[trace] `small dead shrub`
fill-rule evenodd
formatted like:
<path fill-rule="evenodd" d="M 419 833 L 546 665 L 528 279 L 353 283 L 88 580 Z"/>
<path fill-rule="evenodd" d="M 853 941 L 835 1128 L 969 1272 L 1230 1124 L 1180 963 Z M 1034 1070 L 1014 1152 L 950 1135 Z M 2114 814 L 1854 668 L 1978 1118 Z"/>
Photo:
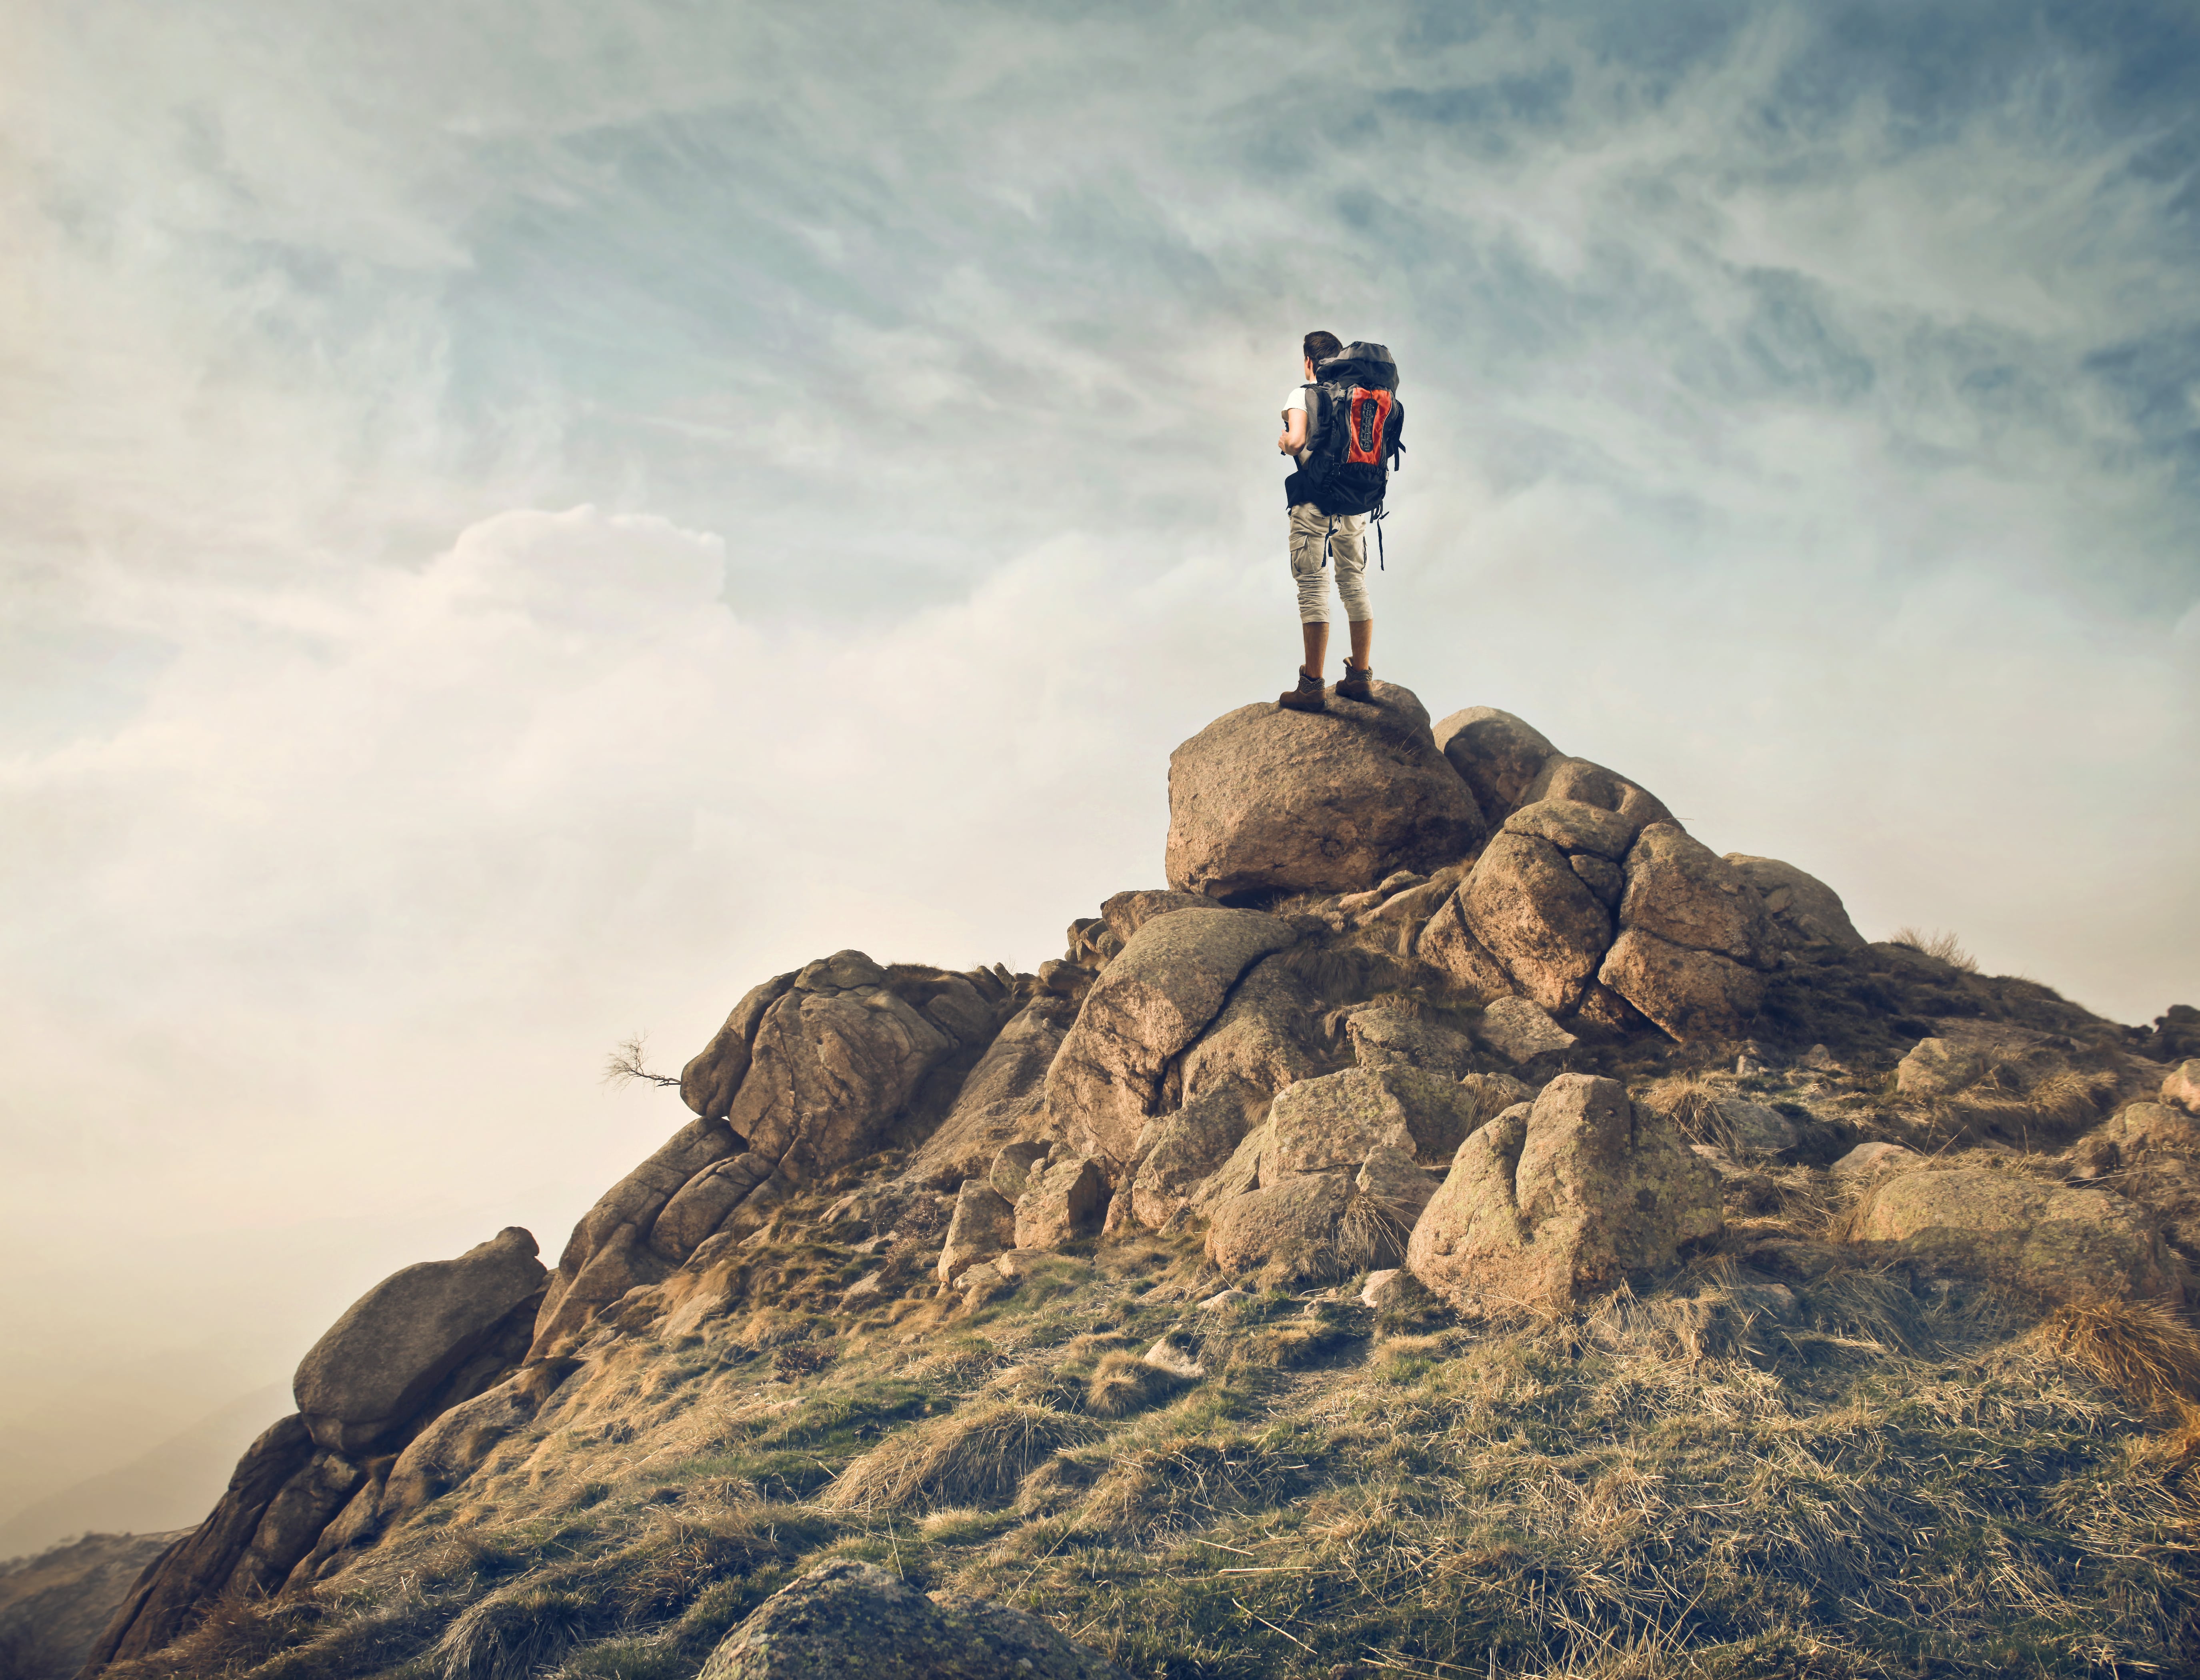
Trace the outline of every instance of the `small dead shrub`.
<path fill-rule="evenodd" d="M 797 1377 L 816 1373 L 831 1361 L 834 1355 L 829 1349 L 815 1342 L 782 1346 L 775 1352 L 773 1361 L 775 1371 L 783 1377 Z"/>

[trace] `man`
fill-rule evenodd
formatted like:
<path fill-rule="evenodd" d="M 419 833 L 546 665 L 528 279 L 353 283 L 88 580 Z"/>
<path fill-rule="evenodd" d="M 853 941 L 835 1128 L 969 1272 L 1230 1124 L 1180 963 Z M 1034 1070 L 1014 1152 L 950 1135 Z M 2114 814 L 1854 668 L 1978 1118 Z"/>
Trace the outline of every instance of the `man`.
<path fill-rule="evenodd" d="M 1364 513 L 1332 516 L 1323 512 L 1312 500 L 1292 500 L 1289 510 L 1290 559 L 1297 589 L 1304 657 L 1296 688 L 1279 696 L 1279 706 L 1305 711 L 1325 711 L 1324 668 L 1330 629 L 1325 558 L 1334 569 L 1336 588 L 1349 618 L 1350 652 L 1336 692 L 1340 698 L 1372 702 L 1372 610 L 1364 581 L 1364 536 L 1369 516 Z M 1337 356 L 1344 348 L 1340 339 L 1327 331 L 1313 331 L 1302 339 L 1302 383 L 1285 401 L 1278 449 L 1303 470 L 1313 455 L 1319 419 L 1310 421 L 1309 401 L 1318 363 Z M 1287 500 L 1302 492 L 1303 475 L 1295 472 L 1286 483 Z"/>

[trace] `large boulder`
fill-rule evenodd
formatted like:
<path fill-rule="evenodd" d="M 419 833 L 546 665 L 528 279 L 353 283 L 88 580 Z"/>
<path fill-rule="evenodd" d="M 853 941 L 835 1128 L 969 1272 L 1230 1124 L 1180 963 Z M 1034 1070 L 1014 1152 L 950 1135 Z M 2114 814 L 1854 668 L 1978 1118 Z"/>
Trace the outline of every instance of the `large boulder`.
<path fill-rule="evenodd" d="M 1762 1005 L 1763 974 L 1776 963 L 1782 942 L 1755 887 L 1735 865 L 1716 855 L 1670 820 L 1647 822 L 1626 856 L 1624 893 L 1618 907 L 1621 933 L 1597 972 L 1599 982 L 1679 1041 L 1740 1036 Z"/>
<path fill-rule="evenodd" d="M 442 1414 L 407 1446 L 388 1473 L 377 1514 L 385 1521 L 416 1510 L 464 1481 L 503 1440 L 533 1420 L 553 1392 L 576 1367 L 571 1361 L 553 1360 L 529 1367 L 502 1383 Z"/>
<path fill-rule="evenodd" d="M 1624 930 L 1614 942 L 1598 971 L 1598 980 L 1677 1041 L 1683 1043 L 1741 1037 L 1763 1005 L 1764 976 L 1724 955 L 1688 949 L 1641 929 Z"/>
<path fill-rule="evenodd" d="M 1290 1174 L 1221 1202 L 1214 1209 L 1209 1226 L 1205 1251 L 1224 1273 L 1237 1275 L 1273 1266 L 1291 1277 L 1313 1276 L 1338 1269 L 1339 1231 L 1354 1196 L 1357 1165 Z"/>
<path fill-rule="evenodd" d="M 1101 905 L 1101 920 L 1120 945 L 1126 945 L 1145 922 L 1158 916 L 1180 910 L 1213 908 L 1215 900 L 1205 894 L 1168 889 L 1131 889 L 1113 895 Z"/>
<path fill-rule="evenodd" d="M 1013 1246 L 1022 1250 L 1059 1250 L 1075 1240 L 1098 1234 L 1110 1200 L 1110 1185 L 1097 1162 L 1089 1157 L 1072 1156 L 1056 1161 L 1031 1180 L 1013 1208 Z"/>
<path fill-rule="evenodd" d="M 2176 1302 L 2184 1297 L 2179 1269 L 2150 1217 L 2130 1202 L 2102 1190 L 2044 1183 L 2005 1172 L 1959 1167 L 1917 1169 L 1886 1177 L 1872 1186 L 1849 1216 L 1848 1236 L 1866 1249 L 1895 1252 L 1998 1279 L 2057 1299 L 2080 1302 L 2143 1298 Z"/>
<path fill-rule="evenodd" d="M 752 990 L 683 1076 L 682 1094 L 699 1115 L 606 1195 L 574 1228 L 541 1308 L 530 1359 L 567 1349 L 600 1309 L 629 1288 L 656 1282 L 709 1241 L 758 1229 L 799 1185 L 886 1146 L 912 1115 L 938 1119 L 1003 1023 L 1009 986 L 996 974 L 962 975 L 909 964 L 883 968 L 861 951 L 845 949 Z M 998 1112 L 972 1119 L 958 1131 L 974 1158 L 999 1147 L 994 1131 L 1015 1131 L 1021 1109 L 1003 1127 Z M 1037 1033 L 1021 1064 L 1010 1059 L 987 1087 L 1001 1101 L 1048 1041 Z"/>
<path fill-rule="evenodd" d="M 1261 1122 L 1274 1096 L 1284 1088 L 1323 1070 L 1326 1063 L 1316 1048 L 1315 1003 L 1304 985 L 1281 960 L 1257 960 L 1232 991 L 1222 1010 L 1183 1054 L 1180 1065 L 1183 1100 L 1187 1107 L 1203 1099 L 1233 1101 L 1241 1115 L 1240 1133 Z"/>
<path fill-rule="evenodd" d="M 479 1349 L 508 1314 L 542 1289 L 547 1274 L 530 1233 L 515 1226 L 453 1260 L 418 1263 L 403 1268 L 368 1291 L 340 1317 L 306 1355 L 295 1373 L 293 1393 L 312 1438 L 326 1449 L 356 1455 L 383 1444 L 412 1419 L 421 1403 L 443 1379 Z"/>
<path fill-rule="evenodd" d="M 1183 1108 L 1151 1122 L 1141 1139 L 1141 1158 L 1132 1185 L 1132 1216 L 1151 1230 L 1165 1226 L 1190 1204 L 1199 1186 L 1225 1165 L 1248 1130 L 1243 1109 L 1226 1092 L 1215 1092 L 1186 1103 Z"/>
<path fill-rule="evenodd" d="M 1565 1031 L 1541 1006 L 1525 997 L 1508 995 L 1491 999 L 1476 1026 L 1477 1036 L 1492 1049 L 1515 1063 L 1525 1062 L 1538 1056 L 1569 1049 L 1578 1041 L 1576 1035 Z"/>
<path fill-rule="evenodd" d="M 1425 711 L 1409 691 L 1378 682 L 1375 705 L 1335 702 L 1325 713 L 1304 713 L 1258 703 L 1226 714 L 1179 747 L 1172 757 L 1169 776 L 1171 818 L 1165 858 L 1171 886 L 1223 900 L 1253 893 L 1358 893 L 1402 869 L 1425 873 L 1469 855 L 1488 831 L 1472 793 L 1434 743 Z"/>
<path fill-rule="evenodd" d="M 1468 1072 L 1472 1062 L 1472 1043 L 1464 1033 L 1390 1007 L 1372 1004 L 1352 1010 L 1343 1023 L 1359 1067 L 1368 1068 L 1403 1065 L 1456 1078 Z"/>
<path fill-rule="evenodd" d="M 1161 1110 L 1161 1086 L 1170 1062 L 1195 1041 L 1217 1016 L 1241 974 L 1261 957 L 1292 944 L 1297 936 L 1285 922 L 1258 912 L 1215 908 L 1162 915 L 1145 923 L 1093 984 L 1047 1075 L 1046 1101 L 1052 1126 L 1092 1152 L 1128 1162 L 1147 1120 Z"/>
<path fill-rule="evenodd" d="M 347 1456 L 325 1450 L 317 1451 L 285 1484 L 268 1506 L 229 1579 L 228 1589 L 243 1598 L 268 1596 L 283 1587 L 294 1568 L 311 1552 L 330 1520 L 348 1503 L 367 1477 L 361 1466 Z"/>
<path fill-rule="evenodd" d="M 951 1285 L 969 1267 L 1017 1245 L 1015 1205 L 988 1181 L 971 1179 L 961 1186 L 936 1269 L 939 1283 Z"/>
<path fill-rule="evenodd" d="M 1432 739 L 1474 794 L 1486 821 L 1500 824 L 1520 804 L 1522 794 L 1558 751 L 1547 739 L 1520 718 L 1495 708 L 1477 706 L 1450 714 L 1434 728 Z"/>
<path fill-rule="evenodd" d="M 1523 993 L 1551 1014 L 1569 1014 L 1579 1004 L 1612 940 L 1612 916 L 1588 882 L 1571 868 L 1567 854 L 1542 835 L 1507 830 L 1492 840 L 1459 893 L 1466 929 L 1498 961 Z"/>
<path fill-rule="evenodd" d="M 1617 1080 L 1570 1073 L 1553 1080 L 1532 1104 L 1509 1109 L 1470 1137 L 1411 1234 L 1406 1264 L 1423 1284 L 1456 1308 L 1472 1313 L 1562 1311 L 1624 1279 L 1671 1266 L 1684 1246 L 1717 1234 L 1722 1225 L 1718 1176 L 1665 1124 L 1634 1105 Z"/>
<path fill-rule="evenodd" d="M 2165 1076 L 2160 1087 L 2160 1095 L 2163 1103 L 2177 1105 L 2191 1113 L 2200 1114 L 2200 1059 L 2186 1059 L 2177 1065 Z"/>
<path fill-rule="evenodd" d="M 1621 927 L 1644 931 L 1683 948 L 1719 954 L 1758 970 L 1771 967 L 1780 945 L 1761 898 L 1741 870 L 1668 821 L 1647 825 L 1626 855 L 1625 889 L 1618 909 Z"/>
<path fill-rule="evenodd" d="M 1440 972 L 1449 986 L 1477 1000 L 1486 1001 L 1510 994 L 1514 989 L 1511 975 L 1473 932 L 1466 917 L 1463 890 L 1454 890 L 1422 928 L 1414 952 L 1420 962 Z"/>
<path fill-rule="evenodd" d="M 1475 1095 L 1454 1079 L 1404 1064 L 1348 1069 L 1290 1086 L 1275 1098 L 1259 1168 L 1262 1183 L 1276 1183 L 1287 1174 L 1360 1163 L 1378 1146 L 1395 1149 L 1424 1165 L 1446 1165 L 1477 1122 Z"/>
<path fill-rule="evenodd" d="M 1863 950 L 1867 944 L 1853 925 L 1840 897 L 1828 886 L 1797 867 L 1780 860 L 1735 852 L 1723 857 L 1759 894 L 1766 909 L 1790 949 Z"/>
<path fill-rule="evenodd" d="M 931 1002 L 921 1013 L 886 983 L 884 971 L 847 964 L 848 973 L 827 972 L 811 981 L 805 969 L 790 992 L 767 1009 L 752 1044 L 749 1069 L 726 1115 L 728 1123 L 753 1152 L 777 1163 L 798 1180 L 847 1164 L 881 1146 L 888 1124 L 906 1104 L 931 1067 L 963 1043 L 990 1035 L 990 1011 L 976 994 Z M 861 954 L 840 953 L 842 962 Z"/>
<path fill-rule="evenodd" d="M 790 989 L 796 975 L 791 972 L 773 977 L 746 993 L 711 1040 L 682 1069 L 680 1088 L 682 1099 L 693 1112 L 705 1119 L 723 1119 L 750 1066 L 752 1044 L 767 1009 Z"/>
<path fill-rule="evenodd" d="M 1560 753 L 1547 760 L 1535 778 L 1522 791 L 1518 805 L 1523 808 L 1546 799 L 1560 799 L 1589 805 L 1618 814 L 1635 830 L 1654 822 L 1671 822 L 1674 819 L 1661 800 L 1627 778 L 1591 761 Z"/>
<path fill-rule="evenodd" d="M 988 1601 L 946 1594 L 930 1599 L 895 1574 L 872 1565 L 843 1560 L 818 1566 L 774 1595 L 723 1639 L 703 1665 L 698 1680 L 1129 1680 L 1123 1671 L 1033 1616 Z"/>

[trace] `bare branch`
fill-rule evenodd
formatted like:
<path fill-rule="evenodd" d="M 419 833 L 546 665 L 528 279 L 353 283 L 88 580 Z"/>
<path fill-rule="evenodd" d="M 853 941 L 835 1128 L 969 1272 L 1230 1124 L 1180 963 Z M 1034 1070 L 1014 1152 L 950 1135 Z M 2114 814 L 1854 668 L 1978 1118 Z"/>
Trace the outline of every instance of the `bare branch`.
<path fill-rule="evenodd" d="M 604 1080 L 619 1087 L 636 1080 L 663 1087 L 678 1087 L 680 1078 L 650 1070 L 646 1062 L 646 1035 L 637 1033 L 618 1045 L 607 1058 Z"/>

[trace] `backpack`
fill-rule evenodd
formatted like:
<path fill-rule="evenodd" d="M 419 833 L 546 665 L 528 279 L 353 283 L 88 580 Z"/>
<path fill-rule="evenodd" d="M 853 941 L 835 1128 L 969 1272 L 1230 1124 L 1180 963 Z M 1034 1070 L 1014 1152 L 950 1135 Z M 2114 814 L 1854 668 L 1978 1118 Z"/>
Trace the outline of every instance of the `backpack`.
<path fill-rule="evenodd" d="M 1311 502 L 1327 516 L 1383 513 L 1389 465 L 1402 456 L 1403 406 L 1396 397 L 1397 368 L 1388 349 L 1380 344 L 1356 342 L 1315 366 L 1315 383 L 1307 387 L 1311 449 L 1306 464 L 1286 480 L 1287 505 Z"/>

